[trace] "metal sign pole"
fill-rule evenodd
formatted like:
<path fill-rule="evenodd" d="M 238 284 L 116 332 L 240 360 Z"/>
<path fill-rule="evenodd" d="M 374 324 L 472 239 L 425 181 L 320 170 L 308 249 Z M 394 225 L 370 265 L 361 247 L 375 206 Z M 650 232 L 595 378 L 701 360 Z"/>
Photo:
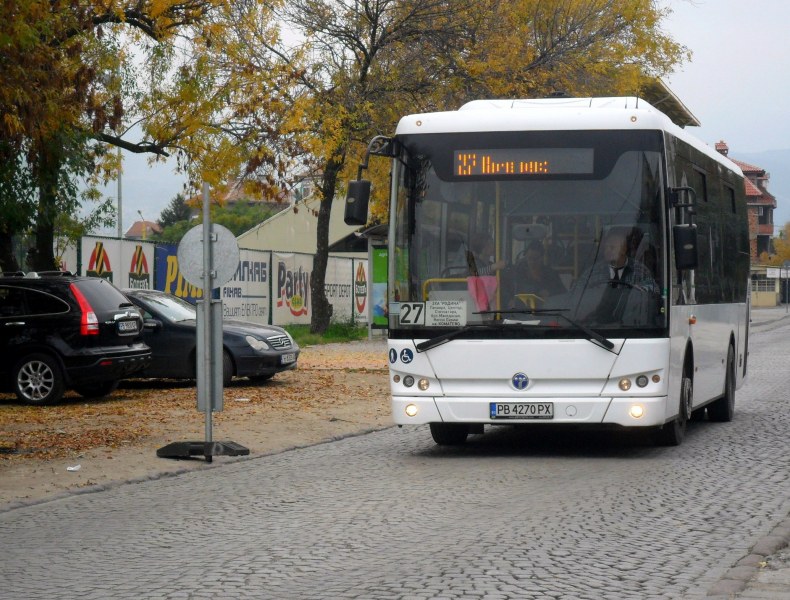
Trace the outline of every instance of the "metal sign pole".
<path fill-rule="evenodd" d="M 217 359 L 213 355 L 212 332 L 213 334 L 212 320 L 211 299 L 213 276 L 212 244 L 210 214 L 210 190 L 208 182 L 203 184 L 203 302 L 202 306 L 204 325 L 202 342 L 206 351 L 204 353 L 203 375 L 200 379 L 204 385 L 203 391 L 207 400 L 205 408 L 205 441 L 208 446 L 212 441 L 212 423 L 213 403 L 212 394 L 214 387 L 212 363 Z M 211 462 L 211 458 L 207 453 L 206 458 L 207 462 Z"/>
<path fill-rule="evenodd" d="M 202 454 L 207 462 L 212 462 L 214 455 L 240 456 L 249 454 L 249 449 L 231 441 L 214 442 L 212 428 L 213 412 L 223 410 L 223 376 L 222 367 L 223 355 L 222 304 L 221 300 L 212 301 L 212 290 L 230 281 L 237 270 L 240 258 L 238 244 L 232 233 L 221 225 L 212 225 L 210 219 L 210 188 L 206 182 L 203 187 L 203 224 L 193 227 L 179 242 L 178 255 L 179 268 L 186 280 L 203 290 L 203 298 L 199 303 L 196 326 L 197 358 L 197 408 L 205 412 L 205 441 L 175 442 L 157 450 L 157 456 L 165 458 L 186 458 Z"/>

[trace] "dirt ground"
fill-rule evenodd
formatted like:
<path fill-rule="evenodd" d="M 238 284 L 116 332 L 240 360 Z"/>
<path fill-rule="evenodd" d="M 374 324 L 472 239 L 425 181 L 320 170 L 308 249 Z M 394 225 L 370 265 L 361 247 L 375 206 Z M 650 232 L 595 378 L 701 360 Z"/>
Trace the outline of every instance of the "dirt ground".
<path fill-rule="evenodd" d="M 206 440 L 205 414 L 196 409 L 196 390 L 192 382 L 149 380 L 124 382 L 109 398 L 88 401 L 70 392 L 61 404 L 38 408 L 19 403 L 12 394 L 0 394 L 0 510 L 74 492 L 76 488 L 90 488 L 155 477 L 165 473 L 208 467 L 204 458 L 178 459 L 158 458 L 155 451 L 173 442 Z M 212 438 L 216 441 L 231 440 L 249 449 L 251 456 L 268 454 L 391 426 L 385 344 L 382 340 L 304 347 L 296 370 L 282 373 L 262 385 L 250 386 L 245 378 L 235 380 L 224 392 L 224 410 L 213 414 Z M 217 456 L 211 467 L 230 459 Z"/>

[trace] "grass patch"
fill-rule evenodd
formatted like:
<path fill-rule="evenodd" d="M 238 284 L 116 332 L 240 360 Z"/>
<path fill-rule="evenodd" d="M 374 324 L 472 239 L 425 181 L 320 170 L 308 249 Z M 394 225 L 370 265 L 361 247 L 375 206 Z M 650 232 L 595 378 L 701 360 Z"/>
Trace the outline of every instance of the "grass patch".
<path fill-rule="evenodd" d="M 310 325 L 286 325 L 284 327 L 297 343 L 301 347 L 331 343 L 345 342 L 366 339 L 368 334 L 367 326 L 361 326 L 343 323 L 331 323 L 326 331 L 322 334 L 318 334 L 310 333 Z"/>

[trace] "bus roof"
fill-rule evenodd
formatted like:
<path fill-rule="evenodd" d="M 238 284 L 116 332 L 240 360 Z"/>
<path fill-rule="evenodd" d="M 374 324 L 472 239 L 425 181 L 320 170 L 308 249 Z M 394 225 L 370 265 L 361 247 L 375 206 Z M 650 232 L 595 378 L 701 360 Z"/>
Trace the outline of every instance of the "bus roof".
<path fill-rule="evenodd" d="M 507 131 L 594 130 L 626 130 L 641 129 L 665 131 L 684 141 L 736 173 L 742 175 L 740 168 L 730 160 L 671 121 L 669 117 L 643 99 L 632 97 L 623 97 L 555 98 L 539 99 L 487 99 L 468 102 L 455 111 L 412 114 L 401 118 L 396 130 L 397 135 L 472 132 Z"/>

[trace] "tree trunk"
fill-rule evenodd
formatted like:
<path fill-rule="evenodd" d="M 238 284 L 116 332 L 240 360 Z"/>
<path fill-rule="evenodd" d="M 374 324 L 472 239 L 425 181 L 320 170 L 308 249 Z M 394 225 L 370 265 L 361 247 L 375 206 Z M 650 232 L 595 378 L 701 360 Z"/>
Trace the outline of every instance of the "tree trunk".
<path fill-rule="evenodd" d="M 55 143 L 44 143 L 38 162 L 38 174 L 39 202 L 36 216 L 35 235 L 35 244 L 29 253 L 28 260 L 29 269 L 40 271 L 58 269 L 54 254 L 54 225 L 58 209 L 58 184 L 60 171 L 62 164 L 61 155 Z"/>
<path fill-rule="evenodd" d="M 312 313 L 310 333 L 323 334 L 329 326 L 332 314 L 332 306 L 326 298 L 325 289 L 325 279 L 328 260 L 329 230 L 332 202 L 334 198 L 337 178 L 342 165 L 341 161 L 330 159 L 326 163 L 322 179 L 322 200 L 320 204 L 317 223 L 317 241 L 311 278 Z"/>
<path fill-rule="evenodd" d="M 20 270 L 14 251 L 13 236 L 10 232 L 0 231 L 0 272 L 11 272 Z"/>

